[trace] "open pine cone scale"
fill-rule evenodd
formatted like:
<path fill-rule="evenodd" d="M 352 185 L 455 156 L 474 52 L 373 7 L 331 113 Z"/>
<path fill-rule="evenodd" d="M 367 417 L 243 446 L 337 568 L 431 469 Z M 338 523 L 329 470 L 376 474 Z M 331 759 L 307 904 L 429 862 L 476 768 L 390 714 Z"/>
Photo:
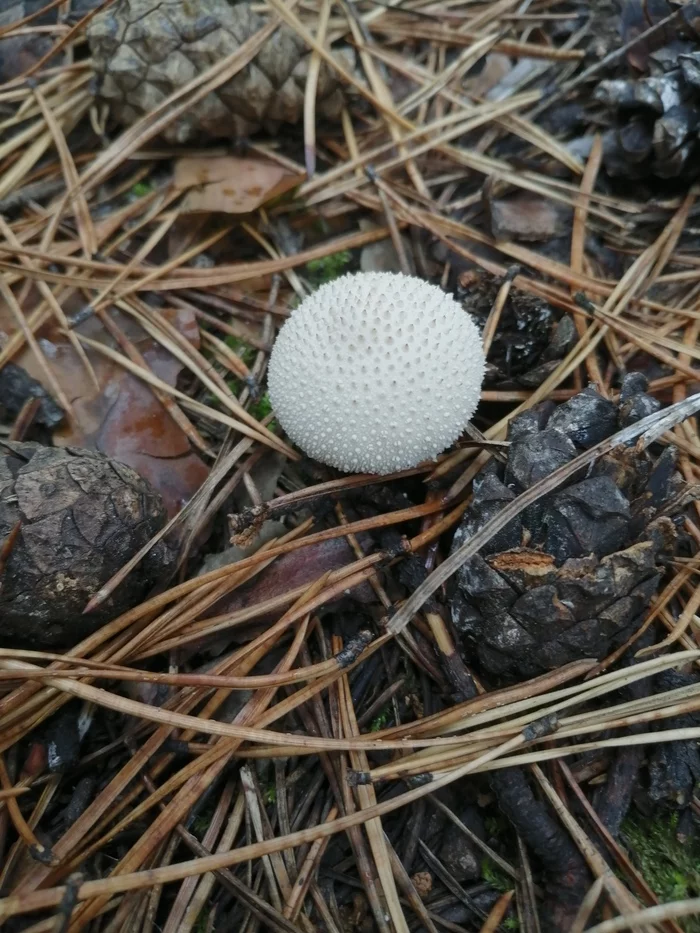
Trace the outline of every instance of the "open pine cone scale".
<path fill-rule="evenodd" d="M 666 447 L 658 456 L 632 448 L 617 448 L 572 482 L 531 506 L 490 541 L 484 549 L 460 568 L 452 604 L 452 621 L 463 639 L 468 654 L 472 652 L 485 672 L 499 676 L 527 678 L 584 657 L 601 658 L 629 637 L 639 624 L 658 589 L 665 562 L 676 552 L 680 540 L 674 518 L 693 494 L 675 471 L 675 450 Z M 510 432 L 511 444 L 505 466 L 492 464 L 475 480 L 473 501 L 454 537 L 454 551 L 519 493 L 577 456 L 581 448 L 589 447 L 659 406 L 644 390 L 645 382 L 634 374 L 625 381 L 619 405 L 608 401 L 590 387 L 561 406 L 544 405 L 515 419 Z"/>
<path fill-rule="evenodd" d="M 245 2 L 233 4 L 223 0 L 120 0 L 94 18 L 86 29 L 96 75 L 98 95 L 109 103 L 111 115 L 119 122 L 129 125 L 152 110 L 207 69 L 234 53 L 263 26 L 266 21 Z M 277 29 L 246 67 L 172 122 L 162 135 L 170 142 L 181 144 L 200 137 L 242 138 L 264 128 L 271 132 L 281 123 L 298 123 L 303 113 L 304 90 L 310 55 L 305 42 L 284 24 Z M 323 65 L 319 75 L 316 102 L 319 117 L 338 118 L 344 100 L 332 70 Z M 352 56 L 345 50 L 338 51 L 345 67 L 352 66 Z"/>

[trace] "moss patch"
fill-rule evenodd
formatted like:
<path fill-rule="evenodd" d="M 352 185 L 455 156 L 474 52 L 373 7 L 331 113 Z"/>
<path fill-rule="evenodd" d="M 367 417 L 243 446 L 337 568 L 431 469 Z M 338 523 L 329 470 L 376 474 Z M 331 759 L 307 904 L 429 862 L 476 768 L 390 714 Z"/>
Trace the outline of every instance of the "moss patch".
<path fill-rule="evenodd" d="M 322 258 L 310 261 L 306 267 L 308 277 L 312 284 L 319 286 L 335 279 L 344 273 L 352 258 L 352 254 L 347 250 L 331 254 Z"/>
<path fill-rule="evenodd" d="M 504 893 L 513 889 L 514 884 L 513 879 L 489 858 L 487 857 L 482 862 L 481 868 L 483 880 L 500 893 Z"/>
<path fill-rule="evenodd" d="M 678 815 L 672 814 L 647 821 L 637 817 L 628 819 L 623 823 L 622 838 L 634 863 L 661 902 L 677 901 L 700 896 L 700 843 L 696 838 L 684 844 L 678 841 L 676 834 Z M 700 933 L 700 916 L 677 921 L 689 933 Z"/>

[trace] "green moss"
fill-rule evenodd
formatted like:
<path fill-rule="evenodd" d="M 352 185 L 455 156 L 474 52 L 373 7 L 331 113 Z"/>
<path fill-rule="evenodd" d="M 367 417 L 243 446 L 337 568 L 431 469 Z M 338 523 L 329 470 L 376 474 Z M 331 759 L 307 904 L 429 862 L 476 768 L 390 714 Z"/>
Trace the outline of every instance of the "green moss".
<path fill-rule="evenodd" d="M 193 835 L 194 835 L 201 840 L 208 830 L 213 816 L 213 808 L 209 807 L 202 813 L 196 816 L 193 820 L 190 829 Z"/>
<path fill-rule="evenodd" d="M 272 406 L 270 400 L 269 395 L 266 391 L 259 399 L 258 401 L 251 404 L 250 409 L 251 414 L 258 420 L 261 421 L 270 414 L 272 410 Z M 274 430 L 275 421 L 273 420 L 270 424 L 270 429 Z"/>
<path fill-rule="evenodd" d="M 499 868 L 491 859 L 487 857 L 482 862 L 481 870 L 484 881 L 500 893 L 504 893 L 513 889 L 513 879 Z"/>
<path fill-rule="evenodd" d="M 132 188 L 130 193 L 137 197 L 143 197 L 150 193 L 153 189 L 151 184 L 147 182 L 137 182 Z"/>
<path fill-rule="evenodd" d="M 646 821 L 638 817 L 626 819 L 622 827 L 622 838 L 635 865 L 661 902 L 676 901 L 700 896 L 700 842 L 694 839 L 685 844 L 678 841 L 676 834 L 678 818 L 677 813 Z M 679 921 L 680 925 L 690 933 L 700 933 L 700 916 Z"/>
<path fill-rule="evenodd" d="M 307 273 L 310 280 L 314 285 L 319 286 L 331 281 L 344 273 L 352 258 L 352 254 L 346 250 L 323 257 L 309 262 L 306 267 Z"/>
<path fill-rule="evenodd" d="M 387 705 L 372 722 L 370 726 L 370 732 L 377 732 L 385 728 L 390 720 L 391 710 Z"/>
<path fill-rule="evenodd" d="M 229 334 L 225 339 L 226 345 L 231 348 L 248 367 L 252 364 L 256 355 L 256 351 L 252 348 L 243 340 Z"/>
<path fill-rule="evenodd" d="M 501 812 L 484 815 L 484 824 L 487 835 L 493 838 L 500 838 L 503 834 L 511 831 L 510 825 Z"/>

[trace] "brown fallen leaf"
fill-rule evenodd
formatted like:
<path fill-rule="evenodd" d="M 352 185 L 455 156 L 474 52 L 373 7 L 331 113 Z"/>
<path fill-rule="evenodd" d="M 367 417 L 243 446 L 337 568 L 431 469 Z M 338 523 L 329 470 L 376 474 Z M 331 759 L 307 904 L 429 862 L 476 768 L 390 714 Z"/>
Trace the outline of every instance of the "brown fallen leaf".
<path fill-rule="evenodd" d="M 222 599 L 205 613 L 205 617 L 233 612 L 248 605 L 253 605 L 312 582 L 328 572 L 338 570 L 355 560 L 354 553 L 344 538 L 337 538 L 311 545 L 281 556 L 249 583 Z M 372 602 L 375 598 L 369 584 L 362 584 L 350 592 L 351 598 L 363 602 Z M 279 613 L 274 612 L 257 619 L 255 625 L 267 626 L 278 617 Z"/>
<path fill-rule="evenodd" d="M 492 52 L 485 57 L 485 63 L 479 74 L 466 79 L 464 83 L 464 92 L 475 98 L 485 98 L 489 93 L 513 68 L 513 64 L 509 56 L 500 53 Z"/>
<path fill-rule="evenodd" d="M 219 212 L 237 214 L 252 212 L 264 204 L 283 195 L 300 184 L 306 176 L 293 172 L 273 162 L 257 157 L 220 156 L 216 157 L 183 157 L 175 163 L 174 188 L 187 192 L 180 209 L 185 212 Z"/>
<path fill-rule="evenodd" d="M 340 538 L 316 543 L 279 557 L 268 567 L 239 589 L 223 597 L 203 614 L 202 619 L 235 612 L 247 606 L 253 606 L 291 591 L 298 587 L 305 586 L 322 577 L 324 573 L 336 571 L 353 562 L 355 555 L 345 538 Z M 212 656 L 220 655 L 232 643 L 238 643 L 242 640 L 248 641 L 254 634 L 266 628 L 279 618 L 281 611 L 277 610 L 258 616 L 242 633 L 238 629 L 194 642 L 181 649 L 182 659 L 205 651 Z M 369 583 L 363 583 L 346 592 L 350 600 L 365 604 L 372 603 L 376 598 Z M 360 535 L 363 545 L 370 547 L 371 537 Z M 240 553 L 239 549 L 230 549 L 230 553 Z"/>
<path fill-rule="evenodd" d="M 102 388 L 98 395 L 84 380 L 81 393 L 73 402 L 79 422 L 54 434 L 54 442 L 61 445 L 83 446 L 101 451 L 129 465 L 150 482 L 161 493 L 170 517 L 176 514 L 197 490 L 208 475 L 209 469 L 193 450 L 187 437 L 145 383 L 108 359 L 98 359 L 89 354 Z M 142 354 L 152 371 L 165 382 L 174 386 L 182 366 L 168 351 L 142 332 L 136 324 L 120 316 L 119 325 Z M 198 344 L 196 324 L 189 311 L 180 310 L 164 313 L 191 342 Z M 105 341 L 104 330 L 94 321 L 95 328 L 100 330 L 100 340 Z"/>
<path fill-rule="evenodd" d="M 571 211 L 545 199 L 528 194 L 519 194 L 502 199 L 485 197 L 492 234 L 496 240 L 513 240 L 530 242 L 545 241 L 567 233 L 571 226 Z"/>
<path fill-rule="evenodd" d="M 163 498 L 169 517 L 175 515 L 197 490 L 208 475 L 208 467 L 193 449 L 187 435 L 168 413 L 149 386 L 101 354 L 89 349 L 87 354 L 98 380 L 100 391 L 96 389 L 70 343 L 52 324 L 40 330 L 41 344 L 57 380 L 70 400 L 75 418 L 69 418 L 52 434 L 56 446 L 76 446 L 99 451 L 130 466 L 151 483 Z M 182 366 L 172 355 L 144 332 L 131 317 L 112 309 L 110 317 L 141 354 L 153 372 L 170 385 L 175 385 Z M 163 309 L 161 313 L 194 345 L 198 346 L 199 336 L 196 320 L 190 311 Z M 75 332 L 113 346 L 117 346 L 96 316 L 92 315 L 75 328 Z M 25 348 L 12 360 L 45 386 L 45 378 L 33 354 Z M 0 329 L 12 334 L 13 325 L 5 309 L 0 309 Z"/>

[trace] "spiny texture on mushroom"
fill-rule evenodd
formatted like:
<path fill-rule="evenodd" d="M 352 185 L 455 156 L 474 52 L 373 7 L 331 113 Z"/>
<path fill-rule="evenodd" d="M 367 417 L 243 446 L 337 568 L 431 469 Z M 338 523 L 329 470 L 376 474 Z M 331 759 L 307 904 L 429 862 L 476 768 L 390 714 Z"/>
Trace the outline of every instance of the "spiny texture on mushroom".
<path fill-rule="evenodd" d="M 277 417 L 290 438 L 310 456 L 346 472 L 382 473 L 408 468 L 443 451 L 458 438 L 478 404 L 485 363 L 479 331 L 467 313 L 440 288 L 414 277 L 389 273 L 348 274 L 322 286 L 302 302 L 282 328 L 271 354 L 268 378 L 271 401 Z"/>

